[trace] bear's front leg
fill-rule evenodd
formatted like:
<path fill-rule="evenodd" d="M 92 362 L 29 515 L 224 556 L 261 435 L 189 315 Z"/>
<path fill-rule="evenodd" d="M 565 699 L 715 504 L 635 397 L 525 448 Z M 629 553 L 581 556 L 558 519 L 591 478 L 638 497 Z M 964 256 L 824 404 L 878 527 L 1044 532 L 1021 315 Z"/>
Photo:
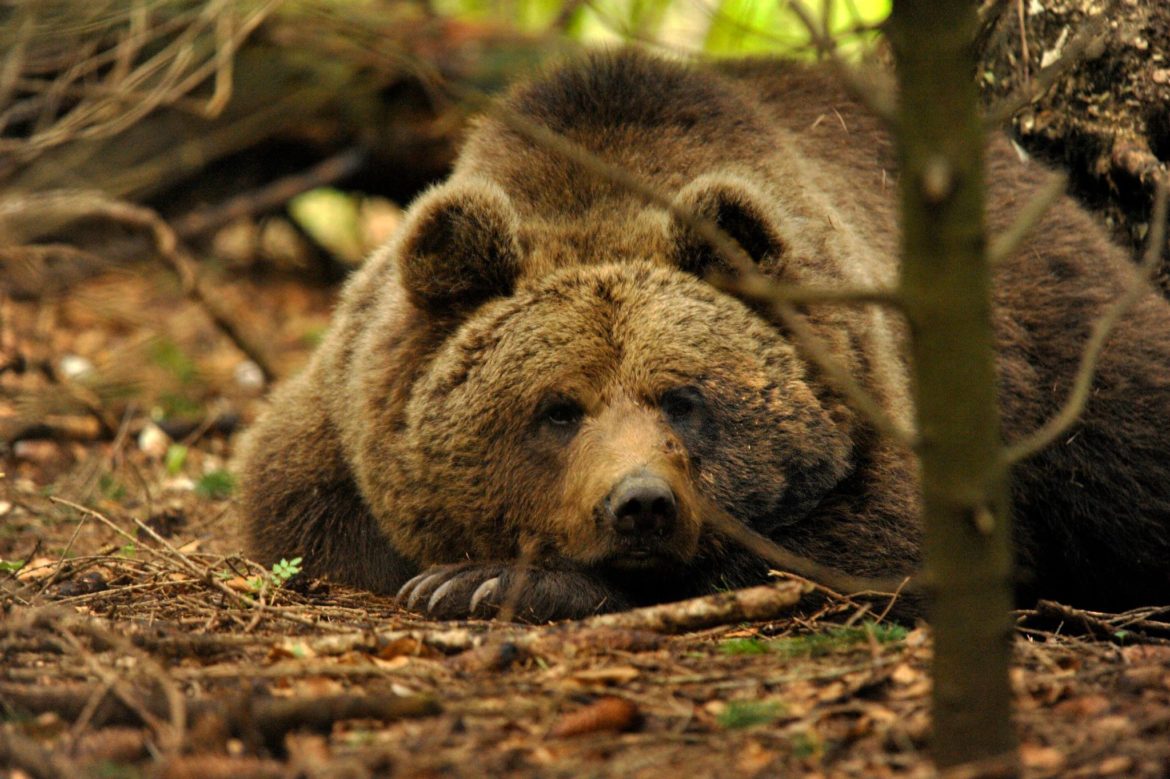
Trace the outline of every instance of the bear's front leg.
<path fill-rule="evenodd" d="M 517 621 L 538 623 L 561 619 L 576 619 L 603 612 L 622 610 L 630 605 L 622 594 L 598 578 L 580 570 L 505 563 L 490 562 L 433 566 L 405 583 L 398 593 L 398 599 L 405 606 L 437 619 L 492 618 L 503 615 Z"/>

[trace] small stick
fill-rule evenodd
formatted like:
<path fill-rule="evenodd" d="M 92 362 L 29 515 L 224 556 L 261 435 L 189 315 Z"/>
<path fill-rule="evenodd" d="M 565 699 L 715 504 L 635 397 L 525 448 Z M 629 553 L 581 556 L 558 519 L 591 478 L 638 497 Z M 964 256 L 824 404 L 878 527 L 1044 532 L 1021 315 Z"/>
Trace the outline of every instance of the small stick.
<path fill-rule="evenodd" d="M 132 517 L 137 526 L 163 546 L 165 551 L 169 551 L 173 557 L 169 557 L 158 550 L 145 547 L 163 559 L 178 563 L 181 567 L 204 583 L 218 590 L 239 606 L 250 609 L 258 609 L 303 626 L 327 630 L 326 626 L 276 607 L 260 604 L 233 590 L 216 578 L 210 569 L 201 569 L 148 526 L 136 518 Z M 49 500 L 88 514 L 97 519 L 131 542 L 138 543 L 138 539 L 121 528 L 109 518 L 94 510 L 68 500 L 53 496 Z"/>
<path fill-rule="evenodd" d="M 215 206 L 194 211 L 172 222 L 175 234 L 184 239 L 189 239 L 216 229 L 241 217 L 258 213 L 280 207 L 296 196 L 306 191 L 330 184 L 353 175 L 360 170 L 366 159 L 364 150 L 354 147 L 329 157 L 304 171 L 278 179 L 251 192 L 235 196 Z"/>
<path fill-rule="evenodd" d="M 631 630 L 643 630 L 658 633 L 678 633 L 745 621 L 766 621 L 789 613 L 812 588 L 802 582 L 789 581 L 714 594 L 672 603 L 661 604 L 587 618 L 575 623 L 586 628 L 617 628 Z"/>

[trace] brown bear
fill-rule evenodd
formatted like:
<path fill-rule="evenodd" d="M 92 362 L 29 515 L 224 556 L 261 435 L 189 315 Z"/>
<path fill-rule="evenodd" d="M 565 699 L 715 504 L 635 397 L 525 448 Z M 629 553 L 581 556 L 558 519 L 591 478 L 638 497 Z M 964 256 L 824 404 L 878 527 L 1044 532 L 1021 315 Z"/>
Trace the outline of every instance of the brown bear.
<path fill-rule="evenodd" d="M 919 499 L 913 455 L 876 433 L 808 362 L 787 332 L 702 278 L 722 257 L 668 211 L 489 116 L 475 125 L 449 179 L 420 197 L 395 237 L 347 285 L 332 328 L 306 370 L 279 390 L 243 448 L 243 509 L 251 553 L 262 563 L 301 555 L 307 573 L 403 597 L 407 604 L 439 617 L 493 616 L 506 601 L 525 620 L 572 617 L 765 581 L 768 564 L 711 528 L 713 512 L 729 515 L 795 553 L 853 575 L 887 577 L 911 573 L 919 566 Z M 893 147 L 881 128 L 820 69 L 774 61 L 695 67 L 626 51 L 596 54 L 557 69 L 509 93 L 502 110 L 551 129 L 671 196 L 680 211 L 713 220 L 741 245 L 762 272 L 788 283 L 857 287 L 894 286 L 898 276 Z M 1085 417 L 1062 440 L 1017 468 L 1012 486 L 1023 592 L 1107 608 L 1170 600 L 1170 305 L 1151 291 L 1133 308 L 1108 344 Z M 1132 276 L 1131 264 L 1087 214 L 1067 199 L 1051 209 L 1022 250 L 999 266 L 995 300 L 1005 437 L 1014 439 L 1038 427 L 1064 400 L 1092 324 Z M 903 322 L 881 307 L 817 305 L 800 313 L 892 417 L 911 424 Z M 1004 229 L 1046 178 L 999 140 L 989 150 L 988 221 L 992 232 Z"/>

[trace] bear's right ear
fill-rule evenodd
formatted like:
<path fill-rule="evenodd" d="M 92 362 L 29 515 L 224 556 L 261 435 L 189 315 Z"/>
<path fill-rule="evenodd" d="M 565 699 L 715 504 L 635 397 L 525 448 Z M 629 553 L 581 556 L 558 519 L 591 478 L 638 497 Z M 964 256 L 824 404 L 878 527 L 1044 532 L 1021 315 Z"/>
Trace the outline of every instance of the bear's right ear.
<path fill-rule="evenodd" d="M 400 281 L 416 305 L 425 310 L 439 312 L 467 308 L 493 297 L 506 296 L 512 292 L 519 272 L 521 252 L 517 240 L 518 218 L 506 194 L 494 183 L 458 181 L 437 187 L 420 197 L 410 209 L 407 223 L 403 225 L 397 254 Z"/>
<path fill-rule="evenodd" d="M 781 219 L 765 194 L 747 178 L 733 173 L 723 172 L 699 176 L 683 188 L 674 199 L 675 207 L 698 218 L 714 223 L 738 244 L 757 266 L 772 266 L 779 263 L 788 246 L 781 235 Z M 680 220 L 673 218 L 671 226 L 674 260 L 679 268 L 702 277 L 711 271 L 734 275 L 734 270 L 729 261 L 701 236 Z"/>

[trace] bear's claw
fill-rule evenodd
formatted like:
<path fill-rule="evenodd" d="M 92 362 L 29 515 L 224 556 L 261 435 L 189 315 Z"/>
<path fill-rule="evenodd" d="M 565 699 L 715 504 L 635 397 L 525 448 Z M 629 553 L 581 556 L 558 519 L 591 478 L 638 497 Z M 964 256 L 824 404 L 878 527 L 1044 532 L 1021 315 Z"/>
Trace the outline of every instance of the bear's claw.
<path fill-rule="evenodd" d="M 523 622 L 542 622 L 559 619 L 573 619 L 624 607 L 624 601 L 603 582 L 584 571 L 516 566 L 498 563 L 466 563 L 432 567 L 409 580 L 398 591 L 397 598 L 402 605 L 437 619 L 493 618 L 503 615 Z"/>

